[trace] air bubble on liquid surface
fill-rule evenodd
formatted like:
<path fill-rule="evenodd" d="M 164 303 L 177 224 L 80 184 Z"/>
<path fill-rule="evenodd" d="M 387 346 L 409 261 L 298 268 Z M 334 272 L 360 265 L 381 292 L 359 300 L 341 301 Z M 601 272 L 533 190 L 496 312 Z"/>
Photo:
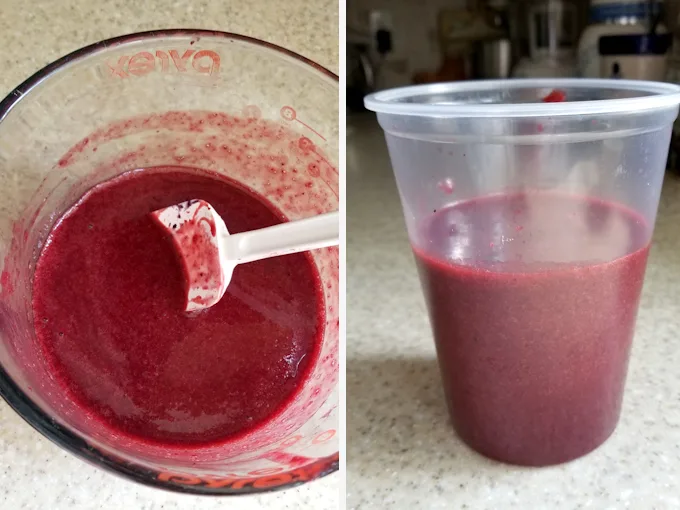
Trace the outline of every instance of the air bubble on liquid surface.
<path fill-rule="evenodd" d="M 296 360 L 296 355 L 293 353 L 283 356 L 283 360 L 287 366 L 287 375 L 291 377 L 297 376 L 300 364 L 305 357 L 306 353 L 302 355 L 303 356 Z"/>

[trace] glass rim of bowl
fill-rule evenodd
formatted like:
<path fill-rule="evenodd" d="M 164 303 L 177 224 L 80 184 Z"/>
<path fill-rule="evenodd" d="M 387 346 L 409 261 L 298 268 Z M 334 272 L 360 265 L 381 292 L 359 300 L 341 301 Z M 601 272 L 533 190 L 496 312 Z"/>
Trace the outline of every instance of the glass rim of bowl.
<path fill-rule="evenodd" d="M 0 102 L 0 122 L 2 122 L 11 109 L 37 86 L 52 74 L 80 61 L 106 51 L 111 47 L 118 47 L 157 38 L 184 37 L 188 36 L 199 37 L 215 37 L 236 40 L 248 44 L 254 45 L 288 59 L 292 62 L 297 62 L 314 71 L 332 83 L 339 84 L 339 76 L 316 62 L 293 51 L 269 42 L 255 38 L 234 33 L 210 30 L 172 28 L 156 30 L 137 32 L 107 39 L 85 46 L 59 58 L 40 69 L 8 93 L 6 97 Z"/>

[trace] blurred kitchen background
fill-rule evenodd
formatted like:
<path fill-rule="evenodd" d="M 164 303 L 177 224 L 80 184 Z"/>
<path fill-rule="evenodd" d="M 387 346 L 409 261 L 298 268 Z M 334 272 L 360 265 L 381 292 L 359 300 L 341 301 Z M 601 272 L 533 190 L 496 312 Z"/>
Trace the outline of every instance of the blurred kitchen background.
<path fill-rule="evenodd" d="M 363 97 L 372 91 L 413 84 L 472 79 L 562 77 L 594 77 L 667 81 L 680 83 L 680 0 L 347 0 L 347 114 L 363 111 Z M 670 168 L 680 168 L 680 135 L 674 139 L 669 161 Z"/>

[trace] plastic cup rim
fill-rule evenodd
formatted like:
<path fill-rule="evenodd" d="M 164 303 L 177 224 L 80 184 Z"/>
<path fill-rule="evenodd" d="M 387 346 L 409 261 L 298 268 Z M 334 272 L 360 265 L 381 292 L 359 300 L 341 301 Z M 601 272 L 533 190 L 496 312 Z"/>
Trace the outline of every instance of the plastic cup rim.
<path fill-rule="evenodd" d="M 364 102 L 366 108 L 379 114 L 441 118 L 483 118 L 577 116 L 629 113 L 634 114 L 660 109 L 674 108 L 680 104 L 680 85 L 653 81 L 600 79 L 561 78 L 559 79 L 530 79 L 480 80 L 438 83 L 395 88 L 373 93 L 365 97 Z M 546 88 L 546 96 L 551 90 L 563 88 L 604 89 L 639 92 L 649 94 L 638 97 L 584 101 L 517 103 L 414 103 L 402 102 L 406 99 L 421 96 L 451 93 L 492 91 L 525 88 Z"/>

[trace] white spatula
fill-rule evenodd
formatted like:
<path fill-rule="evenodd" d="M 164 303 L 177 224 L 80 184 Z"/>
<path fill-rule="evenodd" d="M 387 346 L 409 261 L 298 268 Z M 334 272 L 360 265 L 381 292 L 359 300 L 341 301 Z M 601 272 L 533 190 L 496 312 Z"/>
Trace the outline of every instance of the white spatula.
<path fill-rule="evenodd" d="M 224 221 L 206 201 L 196 199 L 155 211 L 151 214 L 158 224 L 170 234 L 183 264 L 188 280 L 186 311 L 194 311 L 210 307 L 217 303 L 224 294 L 236 265 L 271 257 L 337 245 L 339 241 L 339 217 L 337 212 L 324 214 L 301 220 L 288 222 L 262 229 L 230 235 Z"/>

